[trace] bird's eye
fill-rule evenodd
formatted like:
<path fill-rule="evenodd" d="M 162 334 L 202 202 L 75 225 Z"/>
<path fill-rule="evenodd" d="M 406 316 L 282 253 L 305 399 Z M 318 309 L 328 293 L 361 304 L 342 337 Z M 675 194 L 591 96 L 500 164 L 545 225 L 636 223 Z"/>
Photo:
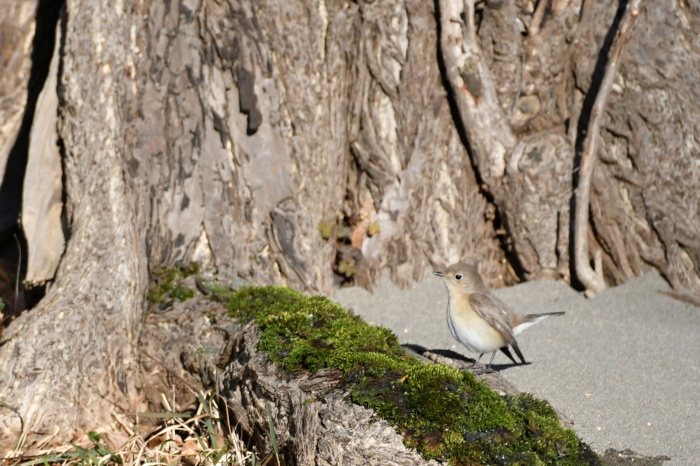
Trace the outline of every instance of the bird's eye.
<path fill-rule="evenodd" d="M 461 274 L 456 274 L 455 277 L 456 280 L 461 280 L 463 277 L 463 275 Z"/>

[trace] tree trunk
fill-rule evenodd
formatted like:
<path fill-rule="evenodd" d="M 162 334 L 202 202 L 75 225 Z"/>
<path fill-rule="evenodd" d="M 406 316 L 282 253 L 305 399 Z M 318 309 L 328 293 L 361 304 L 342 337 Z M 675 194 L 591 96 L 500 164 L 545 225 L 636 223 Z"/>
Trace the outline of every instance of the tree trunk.
<path fill-rule="evenodd" d="M 14 144 L 17 120 L 35 107 L 19 108 L 29 80 L 28 48 L 32 27 L 25 19 L 35 8 L 29 3 L 3 0 L 23 21 L 15 39 L 3 27 L 0 109 L 4 115 L 0 149 L 30 144 L 22 216 L 29 257 L 28 282 L 49 284 L 43 300 L 9 324 L 0 341 L 0 400 L 17 411 L 0 409 L 0 426 L 4 435 L 16 435 L 22 426 L 34 433 L 92 427 L 108 421 L 110 410 L 137 410 L 147 398 L 134 371 L 149 279 L 156 269 L 195 260 L 227 277 L 239 276 L 258 284 L 280 283 L 309 292 L 330 292 L 335 282 L 350 280 L 369 287 L 385 269 L 401 284 L 420 279 L 427 271 L 461 259 L 477 260 L 491 285 L 544 276 L 572 281 L 573 201 L 580 155 L 615 35 L 627 12 L 625 3 L 568 0 L 476 1 L 468 0 L 358 2 L 209 0 L 99 2 L 67 0 L 60 20 L 61 38 L 54 54 L 58 101 L 40 98 L 34 124 L 56 132 L 57 145 L 37 146 L 54 136 L 28 136 Z M 598 256 L 607 284 L 618 284 L 655 266 L 677 287 L 700 290 L 700 166 L 696 163 L 700 133 L 697 103 L 700 11 L 681 2 L 645 2 L 637 17 L 601 118 L 599 150 L 592 171 L 589 223 L 582 226 L 592 259 Z M 34 168 L 60 153 L 63 186 L 38 177 Z"/>
<path fill-rule="evenodd" d="M 130 372 L 138 368 L 130 342 L 135 342 L 140 332 L 144 291 L 147 285 L 147 262 L 143 237 L 137 229 L 133 194 L 123 174 L 123 156 L 128 147 L 124 140 L 125 124 L 119 105 L 125 51 L 119 41 L 110 40 L 109 35 L 128 37 L 127 27 L 111 10 L 99 11 L 89 2 L 83 5 L 68 2 L 62 26 L 61 51 L 58 133 L 63 148 L 64 186 L 69 238 L 54 281 L 43 300 L 30 312 L 23 313 L 4 332 L 0 349 L 0 390 L 2 401 L 18 411 L 24 423 L 12 412 L 4 412 L 0 419 L 3 433 L 17 435 L 21 427 L 31 434 L 52 434 L 57 427 L 69 434 L 72 428 L 106 422 L 112 409 L 125 410 L 138 406 L 139 397 Z"/>
<path fill-rule="evenodd" d="M 653 267 L 659 269 L 674 288 L 700 292 L 700 219 L 700 166 L 697 162 L 700 151 L 700 110 L 696 104 L 700 95 L 700 39 L 696 33 L 700 24 L 700 7 L 662 2 L 645 2 L 623 58 L 619 75 L 615 81 L 601 129 L 600 161 L 594 170 L 591 203 L 591 242 L 602 250 L 604 270 L 610 284 L 621 283 Z M 593 2 L 586 13 L 586 34 L 577 44 L 579 56 L 592 58 L 577 61 L 573 69 L 580 92 L 585 92 L 584 103 L 595 88 L 593 60 L 602 37 L 594 32 L 603 17 L 612 22 L 614 10 Z"/>

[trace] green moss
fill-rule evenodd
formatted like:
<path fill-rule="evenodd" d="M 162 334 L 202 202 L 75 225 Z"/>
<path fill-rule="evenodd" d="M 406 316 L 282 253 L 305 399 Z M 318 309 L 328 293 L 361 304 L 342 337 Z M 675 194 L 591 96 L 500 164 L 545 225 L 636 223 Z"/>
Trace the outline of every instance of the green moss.
<path fill-rule="evenodd" d="M 153 274 L 153 282 L 149 288 L 148 297 L 151 302 L 156 303 L 164 303 L 171 300 L 184 301 L 191 298 L 196 294 L 195 290 L 187 287 L 182 284 L 183 280 L 199 272 L 199 264 L 193 263 L 187 266 L 175 267 L 156 270 Z"/>
<path fill-rule="evenodd" d="M 196 282 L 197 287 L 204 295 L 214 297 L 222 301 L 222 302 L 227 301 L 233 296 L 233 292 L 229 286 L 212 277 L 204 276 L 197 276 Z"/>
<path fill-rule="evenodd" d="M 600 464 L 599 458 L 569 430 L 562 427 L 550 405 L 527 394 L 502 398 L 470 373 L 439 364 L 426 364 L 404 354 L 395 335 L 385 328 L 371 326 L 328 299 L 320 296 L 307 297 L 288 288 L 270 287 L 263 288 L 247 287 L 234 294 L 229 303 L 231 315 L 244 321 L 255 320 L 262 333 L 259 349 L 266 352 L 272 360 L 288 371 L 303 370 L 314 372 L 322 368 L 333 368 L 344 372 L 344 381 L 354 402 L 372 409 L 403 433 L 406 445 L 418 449 L 425 457 L 446 459 L 453 464 Z"/>
<path fill-rule="evenodd" d="M 176 285 L 170 294 L 173 298 L 179 301 L 184 301 L 193 297 L 197 293 L 193 289 L 185 287 L 181 285 Z"/>

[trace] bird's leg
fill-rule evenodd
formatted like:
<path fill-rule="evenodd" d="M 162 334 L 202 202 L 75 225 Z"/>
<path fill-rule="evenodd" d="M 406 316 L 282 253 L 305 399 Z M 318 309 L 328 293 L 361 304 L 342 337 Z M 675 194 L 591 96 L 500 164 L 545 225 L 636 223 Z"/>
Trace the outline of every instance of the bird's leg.
<path fill-rule="evenodd" d="M 491 366 L 496 354 L 496 351 L 493 351 L 492 356 L 490 360 L 488 365 L 486 367 L 486 371 L 490 370 L 491 368 Z"/>
<path fill-rule="evenodd" d="M 485 353 L 481 353 L 479 356 L 469 368 L 470 370 L 474 368 L 484 354 Z"/>
<path fill-rule="evenodd" d="M 494 351 L 490 360 L 490 361 L 486 367 L 478 371 L 479 375 L 480 374 L 490 371 L 491 365 L 495 357 L 496 351 Z M 479 356 L 469 369 L 473 369 L 481 358 L 485 353 L 481 353 Z M 477 371 L 474 372 L 477 373 Z"/>

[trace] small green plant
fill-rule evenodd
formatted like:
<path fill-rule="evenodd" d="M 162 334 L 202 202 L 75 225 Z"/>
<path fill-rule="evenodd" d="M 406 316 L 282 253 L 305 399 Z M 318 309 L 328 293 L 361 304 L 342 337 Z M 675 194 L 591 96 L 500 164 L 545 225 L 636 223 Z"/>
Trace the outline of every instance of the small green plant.
<path fill-rule="evenodd" d="M 169 268 L 156 270 L 153 274 L 153 282 L 149 289 L 148 296 L 149 300 L 154 303 L 165 303 L 172 300 L 176 300 L 182 302 L 195 296 L 196 292 L 194 289 L 184 286 L 183 281 L 187 278 L 199 272 L 199 264 L 193 263 L 187 266 Z"/>
<path fill-rule="evenodd" d="M 318 229 L 321 235 L 324 240 L 328 240 L 333 234 L 334 225 L 332 222 L 328 221 L 322 221 L 318 223 Z"/>
<path fill-rule="evenodd" d="M 451 464 L 600 464 L 600 460 L 587 445 L 580 441 L 572 430 L 563 428 L 550 405 L 527 394 L 502 398 L 470 373 L 440 364 L 427 364 L 404 354 L 394 333 L 382 327 L 371 326 L 325 297 L 317 296 L 307 297 L 290 289 L 277 287 L 247 287 L 234 294 L 228 305 L 232 316 L 245 321 L 255 321 L 262 333 L 258 348 L 267 353 L 272 360 L 287 371 L 304 370 L 314 372 L 322 368 L 331 368 L 344 372 L 343 382 L 348 389 L 354 402 L 372 409 L 403 433 L 406 445 L 417 449 L 427 458 L 447 459 Z"/>
<path fill-rule="evenodd" d="M 53 463 L 63 463 L 100 466 L 107 464 L 123 464 L 122 459 L 109 450 L 102 442 L 102 438 L 100 434 L 94 431 L 90 431 L 87 435 L 93 446 L 85 448 L 71 443 L 75 450 L 62 453 L 44 455 L 29 461 L 19 463 L 24 466 L 43 465 L 47 465 Z"/>

